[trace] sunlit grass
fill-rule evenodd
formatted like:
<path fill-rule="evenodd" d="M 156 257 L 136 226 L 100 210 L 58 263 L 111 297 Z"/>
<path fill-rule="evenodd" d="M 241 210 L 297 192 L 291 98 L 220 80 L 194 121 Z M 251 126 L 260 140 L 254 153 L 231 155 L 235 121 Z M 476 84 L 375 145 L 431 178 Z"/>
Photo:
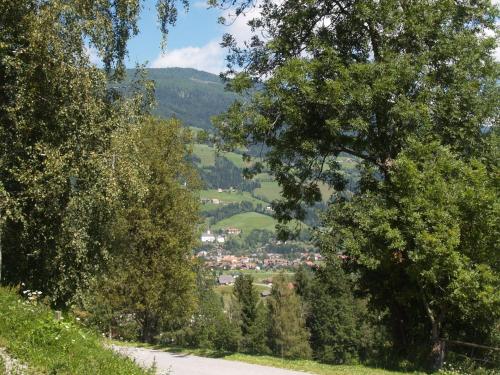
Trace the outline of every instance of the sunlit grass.
<path fill-rule="evenodd" d="M 100 337 L 89 330 L 84 329 L 78 324 L 70 319 L 55 321 L 53 312 L 43 304 L 25 301 L 15 291 L 0 288 L 0 347 L 6 348 L 10 355 L 28 366 L 30 370 L 35 373 L 67 375 L 91 374 L 96 375 L 118 374 L 123 375 L 138 375 L 151 374 L 137 366 L 130 360 L 116 354 L 111 349 L 105 348 Z"/>

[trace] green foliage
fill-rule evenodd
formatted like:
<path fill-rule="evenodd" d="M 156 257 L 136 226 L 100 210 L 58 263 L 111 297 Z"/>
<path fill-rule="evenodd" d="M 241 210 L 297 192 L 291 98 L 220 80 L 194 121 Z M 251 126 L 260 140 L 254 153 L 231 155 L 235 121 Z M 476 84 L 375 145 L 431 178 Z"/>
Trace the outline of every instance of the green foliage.
<path fill-rule="evenodd" d="M 106 224 L 110 218 L 110 205 L 115 193 L 109 187 L 109 177 L 111 135 L 114 131 L 134 124 L 150 106 L 150 87 L 135 82 L 125 91 L 126 101 L 109 81 L 122 77 L 127 40 L 138 32 L 137 21 L 143 2 L 138 0 L 101 1 L 97 2 L 52 0 L 46 1 L 18 0 L 1 0 L 0 5 L 0 92 L 0 181 L 9 199 L 9 207 L 1 209 L 1 248 L 4 255 L 2 279 L 13 285 L 24 281 L 30 288 L 43 290 L 59 305 L 67 304 L 77 289 L 86 287 L 91 276 L 99 270 L 108 255 L 105 234 Z M 175 0 L 158 0 L 159 22 L 164 33 L 168 24 L 174 24 L 176 16 Z M 97 49 L 104 63 L 104 71 L 90 64 L 86 42 Z"/>
<path fill-rule="evenodd" d="M 375 328 L 380 332 L 383 332 L 383 327 L 373 327 L 370 323 L 370 317 L 367 310 L 365 300 L 354 298 L 354 284 L 337 263 L 329 263 L 324 267 L 319 269 L 316 273 L 314 279 L 309 287 L 306 300 L 309 308 L 309 312 L 307 320 L 307 325 L 311 333 L 311 345 L 315 358 L 323 362 L 340 364 L 345 363 L 355 363 L 361 359 L 366 360 L 369 354 L 373 357 L 373 353 L 369 353 L 369 349 L 380 342 L 375 342 Z"/>
<path fill-rule="evenodd" d="M 284 219 L 302 216 L 301 204 L 319 201 L 321 197 L 318 183 L 323 182 L 342 191 L 347 184 L 336 157 L 342 154 L 357 158 L 386 177 L 393 160 L 406 145 L 410 136 L 430 137 L 450 146 L 460 155 L 477 155 L 482 152 L 485 142 L 482 130 L 485 125 L 494 123 L 498 117 L 498 65 L 493 56 L 496 47 L 495 24 L 499 10 L 489 1 L 474 3 L 434 2 L 418 1 L 402 4 L 398 1 L 342 1 L 338 2 L 301 0 L 276 3 L 266 0 L 260 7 L 261 13 L 249 22 L 255 27 L 254 40 L 242 49 L 229 35 L 224 38 L 225 45 L 232 51 L 228 59 L 234 70 L 243 69 L 229 85 L 236 92 L 249 92 L 253 99 L 236 101 L 227 112 L 216 119 L 225 147 L 237 147 L 263 143 L 270 148 L 265 161 L 283 189 L 284 200 L 277 208 L 277 214 Z M 241 1 L 236 3 L 244 8 L 250 3 Z"/>
<path fill-rule="evenodd" d="M 240 314 L 240 326 L 243 335 L 247 335 L 256 318 L 256 312 L 258 300 L 259 300 L 257 292 L 253 286 L 253 277 L 248 274 L 240 274 L 236 279 L 233 290 L 234 297 L 238 305 L 238 309 Z"/>
<path fill-rule="evenodd" d="M 254 322 L 249 328 L 248 334 L 243 337 L 243 345 L 248 353 L 259 354 L 270 354 L 270 350 L 268 346 L 268 337 L 270 320 L 269 319 L 269 312 L 266 304 L 262 301 L 257 303 Z"/>
<path fill-rule="evenodd" d="M 329 212 L 327 222 L 333 229 L 321 239 L 325 251 L 334 254 L 341 249 L 362 271 L 361 284 L 372 294 L 374 303 L 381 308 L 389 307 L 395 347 L 407 354 L 429 353 L 431 348 L 434 357 L 439 355 L 440 338 L 447 338 L 469 342 L 492 342 L 491 328 L 499 319 L 499 295 L 495 292 L 500 286 L 498 242 L 499 234 L 499 212 L 497 168 L 492 165 L 490 171 L 476 159 L 466 163 L 458 159 L 456 154 L 436 143 L 423 144 L 415 142 L 397 158 L 390 173 L 390 180 L 381 181 L 378 194 L 371 192 L 341 203 Z"/>
<path fill-rule="evenodd" d="M 265 354 L 270 352 L 267 346 L 268 318 L 268 312 L 266 307 L 259 299 L 258 293 L 253 284 L 253 278 L 251 274 L 240 274 L 236 279 L 233 291 L 234 298 L 233 303 L 236 307 L 239 322 L 242 335 L 241 351 L 256 354 Z"/>
<path fill-rule="evenodd" d="M 104 346 L 100 339 L 91 331 L 82 328 L 70 318 L 59 321 L 54 320 L 52 311 L 40 303 L 24 301 L 14 290 L 0 289 L 0 346 L 6 347 L 10 355 L 28 365 L 29 369 L 37 373 L 77 375 L 78 374 L 88 374 L 91 368 L 93 374 L 100 375 L 117 374 L 130 375 L 151 373 L 140 368 L 131 361 L 120 356 Z"/>
<path fill-rule="evenodd" d="M 360 272 L 363 289 L 370 290 L 374 307 L 390 310 L 387 323 L 393 334 L 394 353 L 421 362 L 431 352 L 434 370 L 442 364 L 444 349 L 442 337 L 461 337 L 473 342 L 491 340 L 488 330 L 498 317 L 498 227 L 498 132 L 499 64 L 494 58 L 499 10 L 491 1 L 473 2 L 429 1 L 311 1 L 307 0 L 275 2 L 266 0 L 260 5 L 261 12 L 249 22 L 256 32 L 251 42 L 243 47 L 228 35 L 223 42 L 232 52 L 228 59 L 232 66 L 227 75 L 237 74 L 228 86 L 237 92 L 248 92 L 252 99 L 236 101 L 227 112 L 215 120 L 226 149 L 263 143 L 269 150 L 264 161 L 282 188 L 284 199 L 274 206 L 278 220 L 303 219 L 306 213 L 304 206 L 321 200 L 319 184 L 324 183 L 336 189 L 319 238 L 324 251 L 334 258 L 340 252 L 348 256 L 347 265 Z M 347 185 L 337 158 L 340 154 L 359 159 L 360 181 L 352 197 L 344 193 Z M 250 4 L 242 0 L 235 5 L 242 11 Z"/>
<path fill-rule="evenodd" d="M 305 326 L 305 319 L 303 309 L 299 298 L 295 293 L 292 284 L 287 280 L 283 274 L 273 278 L 273 285 L 271 294 L 268 300 L 268 305 L 270 317 L 269 330 L 268 336 L 271 349 L 274 355 L 286 358 L 301 358 L 306 359 L 311 356 L 311 349 L 308 342 L 309 334 Z"/>
<path fill-rule="evenodd" d="M 197 274 L 197 298 L 198 304 L 196 309 L 189 324 L 185 324 L 181 329 L 171 333 L 167 332 L 163 334 L 160 342 L 170 345 L 172 344 L 184 347 L 199 348 L 213 350 L 220 352 L 233 352 L 237 350 L 241 336 L 240 328 L 237 323 L 230 319 L 229 315 L 225 313 L 223 299 L 213 290 L 213 279 L 207 276 L 204 270 L 200 268 Z"/>
<path fill-rule="evenodd" d="M 90 294 L 97 293 L 111 311 L 116 325 L 118 317 L 125 316 L 139 325 L 141 339 L 148 342 L 171 324 L 188 318 L 193 308 L 194 298 L 193 292 L 194 278 L 189 255 L 196 242 L 196 227 L 198 202 L 194 192 L 198 182 L 189 163 L 185 161 L 187 137 L 179 122 L 150 119 L 144 124 L 126 131 L 116 138 L 114 174 L 113 182 L 119 196 L 112 230 L 113 248 L 107 272 L 95 280 L 95 290 L 90 290 Z M 96 299 L 89 295 L 91 302 L 83 305 L 90 310 L 97 308 Z"/>

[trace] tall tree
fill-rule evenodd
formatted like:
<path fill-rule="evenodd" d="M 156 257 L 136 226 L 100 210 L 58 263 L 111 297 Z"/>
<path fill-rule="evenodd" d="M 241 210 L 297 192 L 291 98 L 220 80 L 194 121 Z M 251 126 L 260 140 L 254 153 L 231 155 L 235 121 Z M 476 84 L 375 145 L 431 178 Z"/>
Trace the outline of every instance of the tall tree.
<path fill-rule="evenodd" d="M 240 313 L 242 334 L 246 335 L 250 332 L 250 327 L 254 324 L 256 317 L 257 304 L 259 300 L 258 294 L 253 285 L 253 279 L 252 275 L 246 274 L 240 274 L 236 279 L 234 286 L 233 293 L 238 305 Z"/>
<path fill-rule="evenodd" d="M 1 211 L 2 219 L 3 281 L 10 284 L 25 282 L 29 288 L 42 290 L 58 304 L 65 304 L 79 287 L 84 287 L 89 275 L 94 274 L 106 257 L 105 239 L 101 230 L 110 216 L 107 209 L 112 191 L 108 190 L 111 136 L 113 130 L 135 123 L 147 102 L 140 100 L 124 100 L 116 89 L 108 84 L 110 78 L 120 78 L 123 74 L 127 40 L 138 32 L 137 21 L 143 1 L 137 0 L 100 1 L 28 0 L 0 0 L 0 145 L 0 181 L 9 197 L 9 208 Z M 158 5 L 162 31 L 176 19 L 175 1 L 159 0 Z M 104 63 L 104 72 L 91 64 L 88 55 L 88 43 L 98 51 Z M 5 216 L 6 211 L 17 212 L 15 216 Z"/>
<path fill-rule="evenodd" d="M 253 285 L 253 277 L 248 274 L 240 274 L 236 279 L 233 291 L 237 309 L 239 313 L 239 319 L 242 337 L 241 349 L 248 352 L 264 354 L 268 352 L 266 335 L 268 326 L 267 311 L 266 307 L 263 303 L 259 301 L 259 296 L 257 291 Z"/>
<path fill-rule="evenodd" d="M 321 199 L 318 183 L 325 182 L 341 192 L 346 186 L 336 158 L 342 153 L 358 158 L 361 178 L 355 198 L 348 203 L 338 195 L 332 202 L 329 216 L 324 223 L 326 236 L 322 237 L 324 252 L 344 252 L 366 278 L 377 274 L 379 280 L 366 285 L 392 313 L 395 345 L 409 356 L 413 343 L 428 341 L 434 368 L 438 367 L 443 351 L 438 336 L 442 334 L 443 320 L 473 326 L 476 318 L 456 308 L 461 303 L 442 300 L 462 295 L 474 311 L 481 311 L 484 303 L 494 306 L 460 290 L 457 275 L 470 275 L 480 296 L 486 295 L 499 276 L 492 262 L 497 247 L 493 222 L 477 226 L 476 210 L 462 206 L 457 200 L 446 209 L 445 197 L 461 190 L 469 200 L 489 213 L 496 210 L 495 192 L 471 199 L 464 191 L 468 179 L 482 179 L 483 186 L 492 186 L 495 164 L 489 151 L 498 122 L 499 66 L 494 57 L 498 8 L 490 1 L 417 1 L 383 0 L 329 1 L 289 0 L 274 2 L 270 0 L 259 3 L 260 14 L 249 23 L 256 32 L 250 43 L 241 46 L 229 35 L 223 40 L 231 51 L 228 59 L 233 68 L 228 73 L 230 87 L 239 92 L 249 91 L 251 98 L 235 102 L 228 112 L 216 119 L 223 148 L 261 143 L 268 147 L 267 163 L 283 189 L 284 199 L 275 203 L 276 216 L 282 221 L 304 217 L 305 206 Z M 453 167 L 458 177 L 448 175 L 443 160 L 451 160 L 440 152 L 443 169 L 434 168 L 420 159 L 415 162 L 416 170 L 427 169 L 425 185 L 417 178 L 408 182 L 420 187 L 412 190 L 417 196 L 405 196 L 391 180 L 402 175 L 402 169 L 393 171 L 401 152 L 411 147 L 415 139 L 424 144 L 440 144 L 449 148 L 455 157 L 464 160 L 464 165 Z M 491 247 L 484 247 L 489 259 L 474 256 L 476 245 L 466 233 L 469 225 L 475 228 L 474 234 Z M 483 159 L 489 172 L 460 172 L 470 160 Z M 388 256 L 397 250 L 401 252 L 402 262 Z M 429 148 L 428 159 L 433 161 L 437 156 Z M 437 181 L 449 181 L 450 186 L 438 185 Z M 336 231 L 344 235 L 342 239 L 330 234 Z M 242 1 L 240 11 L 251 3 Z M 388 224 L 396 216 L 401 222 Z M 473 274 L 465 273 L 466 263 Z M 428 257 L 420 253 L 438 253 Z M 443 214 L 442 223 L 435 219 Z M 444 264 L 455 265 L 447 270 Z M 454 220 L 458 228 L 447 221 Z"/>
<path fill-rule="evenodd" d="M 484 152 L 485 137 L 482 129 L 487 125 L 495 125 L 498 118 L 498 65 L 494 58 L 496 21 L 499 11 L 490 1 L 413 1 L 387 0 L 375 2 L 367 0 L 335 1 L 288 0 L 279 2 L 265 0 L 259 3 L 257 16 L 249 22 L 255 33 L 250 43 L 243 45 L 227 34 L 223 40 L 230 50 L 228 78 L 243 68 L 228 85 L 238 92 L 249 90 L 251 98 L 238 101 L 215 121 L 222 135 L 222 147 L 261 144 L 268 146 L 267 163 L 281 185 L 286 201 L 277 203 L 276 214 L 284 220 L 305 215 L 301 203 L 311 203 L 322 199 L 317 182 L 324 182 L 342 190 L 346 182 L 336 158 L 341 152 L 359 158 L 365 168 L 388 178 L 393 161 L 411 136 L 436 138 L 465 158 Z M 244 8 L 253 2 L 241 1 L 240 6 Z"/>
<path fill-rule="evenodd" d="M 311 333 L 311 345 L 315 358 L 323 362 L 338 363 L 358 362 L 364 351 L 366 344 L 371 344 L 373 340 L 369 335 L 367 314 L 366 307 L 362 300 L 357 300 L 354 296 L 354 284 L 347 273 L 343 271 L 338 260 L 329 263 L 316 271 L 310 288 L 311 292 L 306 295 L 306 302 L 308 306 L 307 325 Z"/>
<path fill-rule="evenodd" d="M 193 265 L 190 259 L 191 249 L 196 245 L 196 222 L 198 218 L 198 203 L 193 191 L 198 187 L 194 171 L 186 160 L 189 137 L 178 121 L 165 121 L 150 119 L 140 126 L 126 131 L 115 139 L 114 185 L 118 192 L 118 205 L 112 229 L 113 244 L 109 269 L 99 283 L 113 287 L 104 288 L 110 305 L 117 313 L 134 317 L 140 327 L 142 340 L 152 342 L 156 335 L 171 324 L 189 317 L 194 307 L 194 278 Z"/>
<path fill-rule="evenodd" d="M 424 144 L 414 143 L 397 158 L 391 171 L 391 178 L 381 183 L 382 192 L 369 192 L 350 201 L 339 202 L 339 207 L 331 207 L 328 222 L 334 227 L 323 237 L 324 251 L 335 254 L 341 247 L 349 256 L 350 262 L 362 271 L 361 285 L 371 292 L 375 304 L 380 308 L 388 308 L 395 349 L 407 355 L 420 354 L 416 348 L 430 348 L 432 369 L 438 369 L 443 363 L 446 339 L 486 343 L 495 338 L 490 329 L 497 324 L 500 317 L 500 299 L 497 291 L 500 286 L 500 277 L 498 244 L 499 230 L 498 167 L 490 171 L 476 159 L 466 164 L 448 149 L 436 143 Z"/>
<path fill-rule="evenodd" d="M 309 345 L 309 333 L 305 326 L 305 318 L 302 306 L 299 297 L 294 293 L 293 285 L 287 280 L 283 274 L 273 278 L 273 285 L 271 294 L 268 301 L 269 315 L 269 337 L 270 347 L 274 354 L 278 356 L 290 358 L 309 358 L 311 354 L 311 349 Z"/>

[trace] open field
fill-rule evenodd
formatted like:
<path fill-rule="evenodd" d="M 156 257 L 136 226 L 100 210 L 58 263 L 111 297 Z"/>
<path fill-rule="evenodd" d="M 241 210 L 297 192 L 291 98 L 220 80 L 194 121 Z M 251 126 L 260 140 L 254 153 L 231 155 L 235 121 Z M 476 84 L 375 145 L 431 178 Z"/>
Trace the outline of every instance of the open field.
<path fill-rule="evenodd" d="M 233 285 L 219 285 L 221 286 L 216 286 L 214 289 L 216 293 L 220 295 L 222 297 L 224 302 L 224 306 L 227 308 L 230 304 L 231 299 L 233 295 L 233 291 L 234 287 Z M 270 287 L 262 284 L 256 285 L 254 283 L 255 290 L 259 293 L 264 292 L 262 291 L 270 290 Z"/>
<path fill-rule="evenodd" d="M 276 220 L 269 216 L 255 212 L 244 212 L 246 213 L 241 213 L 222 220 L 214 224 L 212 228 L 215 230 L 223 229 L 229 227 L 234 227 L 238 228 L 242 230 L 242 236 L 244 237 L 250 234 L 252 230 L 259 229 L 273 231 L 275 230 Z"/>
<path fill-rule="evenodd" d="M 261 187 L 254 190 L 254 192 L 257 196 L 261 196 L 266 198 L 269 201 L 277 200 L 277 199 L 281 198 L 281 188 L 276 181 L 260 181 Z"/>
<path fill-rule="evenodd" d="M 218 154 L 215 148 L 205 144 L 193 144 L 193 154 L 200 159 L 199 167 L 207 167 L 214 166 L 215 162 L 215 156 Z M 242 155 L 237 153 L 231 152 L 220 152 L 219 155 L 224 157 L 231 161 L 235 166 L 242 169 L 251 165 L 242 160 Z"/>
<path fill-rule="evenodd" d="M 205 167 L 214 166 L 215 160 L 215 150 L 211 147 L 207 145 L 201 144 L 194 144 L 193 147 L 193 154 L 199 158 L 200 160 L 199 166 L 201 167 Z"/>
<path fill-rule="evenodd" d="M 213 199 L 215 198 L 220 200 L 223 204 L 232 203 L 239 203 L 243 201 L 247 201 L 251 202 L 255 205 L 260 204 L 265 207 L 269 204 L 259 199 L 254 198 L 250 193 L 246 192 L 237 191 L 232 193 L 228 192 L 223 192 L 219 193 L 215 188 L 210 190 L 201 190 L 199 194 L 200 198 Z M 216 207 L 220 207 L 220 205 L 213 205 Z"/>
<path fill-rule="evenodd" d="M 261 283 L 265 280 L 271 278 L 271 279 L 281 273 L 281 271 L 276 271 L 256 270 L 226 270 L 222 273 L 235 276 L 240 273 L 253 275 L 254 283 Z M 294 272 L 287 271 L 283 271 L 285 276 L 291 279 L 293 278 Z"/>

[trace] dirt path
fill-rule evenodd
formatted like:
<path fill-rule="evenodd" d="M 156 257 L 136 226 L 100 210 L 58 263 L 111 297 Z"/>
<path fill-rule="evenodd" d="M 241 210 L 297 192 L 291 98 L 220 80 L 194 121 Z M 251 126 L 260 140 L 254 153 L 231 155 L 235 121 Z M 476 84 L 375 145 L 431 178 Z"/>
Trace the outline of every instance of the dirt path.
<path fill-rule="evenodd" d="M 150 367 L 155 363 L 157 369 L 159 374 L 164 374 L 169 371 L 173 375 L 304 375 L 304 372 L 300 372 L 238 362 L 221 359 L 207 358 L 190 355 L 172 353 L 150 349 L 113 346 L 113 349 L 132 358 L 141 366 Z"/>

